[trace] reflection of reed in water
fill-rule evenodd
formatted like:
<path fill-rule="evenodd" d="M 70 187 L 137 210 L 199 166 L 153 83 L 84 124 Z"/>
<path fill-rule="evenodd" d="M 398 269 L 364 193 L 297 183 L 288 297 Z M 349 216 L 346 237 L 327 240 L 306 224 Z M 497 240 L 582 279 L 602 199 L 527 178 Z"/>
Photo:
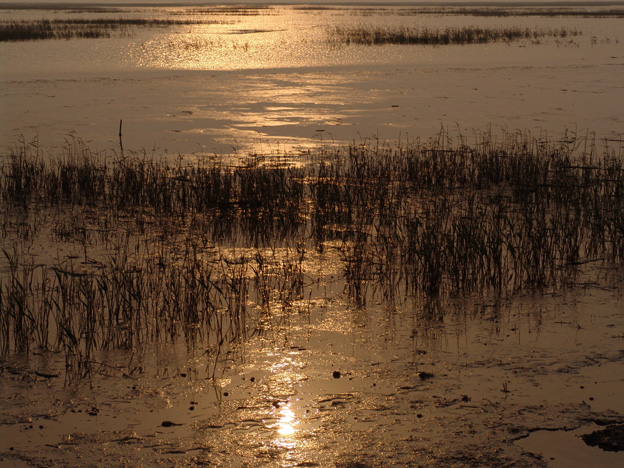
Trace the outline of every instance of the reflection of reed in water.
<path fill-rule="evenodd" d="M 0 177 L 1 225 L 5 248 L 0 289 L 0 351 L 28 353 L 38 348 L 65 352 L 68 373 L 83 378 L 100 368 L 95 351 L 109 349 L 139 349 L 149 343 L 184 340 L 192 347 L 202 347 L 215 362 L 227 347 L 279 322 L 286 324 L 290 313 L 311 313 L 314 286 L 334 281 L 353 307 L 363 309 L 372 301 L 390 305 L 409 298 L 436 315 L 437 299 L 449 295 L 514 293 L 526 289 L 540 290 L 574 284 L 576 272 L 588 262 L 621 263 L 624 259 L 624 159 L 621 147 L 599 149 L 591 138 L 576 137 L 557 142 L 512 133 L 499 142 L 484 134 L 474 145 L 454 144 L 442 133 L 437 140 L 405 146 L 361 145 L 300 155 L 298 167 L 261 165 L 255 156 L 235 167 L 216 162 L 172 166 L 143 155 L 99 155 L 76 143 L 68 147 L 64 156 L 44 158 L 42 148 L 23 143 L 7 155 Z M 32 246 L 48 235 L 56 244 L 77 247 L 82 255 L 33 256 Z"/>

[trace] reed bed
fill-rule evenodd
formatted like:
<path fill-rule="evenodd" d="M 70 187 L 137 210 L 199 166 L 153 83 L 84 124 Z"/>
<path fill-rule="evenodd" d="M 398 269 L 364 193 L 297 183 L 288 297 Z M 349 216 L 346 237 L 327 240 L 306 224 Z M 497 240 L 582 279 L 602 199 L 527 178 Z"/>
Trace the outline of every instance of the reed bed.
<path fill-rule="evenodd" d="M 56 3 L 58 4 L 12 2 L 5 2 L 0 5 L 0 10 L 23 10 L 27 11 L 32 10 L 52 10 L 74 13 L 120 13 L 128 10 L 111 6 L 82 5 L 75 3 Z"/>
<path fill-rule="evenodd" d="M 238 16 L 248 16 L 271 15 L 277 14 L 275 11 L 275 7 L 271 5 L 244 5 L 240 6 L 234 5 L 223 5 L 219 6 L 206 6 L 194 8 L 185 8 L 172 14 L 176 14 L 213 15 L 223 16 L 227 15 Z"/>
<path fill-rule="evenodd" d="M 493 17 L 566 17 L 589 18 L 619 18 L 624 17 L 624 12 L 623 8 L 611 7 L 605 4 L 592 6 L 582 5 L 574 7 L 565 7 L 549 6 L 537 7 L 533 6 L 523 7 L 511 5 L 507 6 L 472 7 L 450 6 L 443 7 L 425 6 L 410 8 L 360 7 L 354 7 L 346 9 L 351 15 L 368 16 L 395 16 L 414 16 L 433 15 Z M 345 8 L 339 6 L 303 5 L 301 6 L 293 6 L 293 9 L 303 11 L 345 11 Z"/>
<path fill-rule="evenodd" d="M 110 37 L 113 32 L 128 31 L 130 27 L 156 28 L 163 28 L 178 25 L 211 24 L 215 22 L 202 20 L 142 19 L 106 18 L 96 19 L 73 19 L 14 21 L 0 21 L 0 41 L 22 41 L 55 39 L 94 38 Z"/>
<path fill-rule="evenodd" d="M 578 36 L 582 34 L 579 30 L 567 28 L 532 28 L 509 27 L 488 28 L 471 26 L 457 27 L 432 28 L 396 27 L 392 28 L 364 25 L 358 26 L 339 26 L 329 29 L 328 34 L 330 41 L 348 45 L 352 44 L 361 45 L 384 45 L 388 44 L 411 45 L 454 45 L 482 44 L 496 42 L 513 42 L 523 40 L 539 41 L 544 38 L 556 38 L 560 39 Z"/>
<path fill-rule="evenodd" d="M 137 11 L 137 8 L 142 8 L 138 5 L 134 5 L 129 7 L 106 5 L 99 6 L 92 4 L 65 3 L 53 4 L 22 3 L 16 2 L 5 2 L 0 5 L 0 10 L 22 10 L 26 11 L 33 10 L 51 10 L 74 14 L 89 13 L 122 13 L 132 11 Z M 190 14 L 237 15 L 257 15 L 274 10 L 274 6 L 268 5 L 217 5 L 213 6 L 190 6 L 168 11 L 172 14 Z"/>
<path fill-rule="evenodd" d="M 414 142 L 405 146 L 363 144 L 300 155 L 305 164 L 295 167 L 269 167 L 250 156 L 249 163 L 231 166 L 212 161 L 189 165 L 161 163 L 144 155 L 110 156 L 73 143 L 62 156 L 44 155 L 41 149 L 22 143 L 5 157 L 0 176 L 1 228 L 5 258 L 0 264 L 0 353 L 28 353 L 36 349 L 64 351 L 69 377 L 88 377 L 98 370 L 97 351 L 105 349 L 137 349 L 150 343 L 183 339 L 203 348 L 216 362 L 224 347 L 262 329 L 273 318 L 310 310 L 313 288 L 323 280 L 314 273 L 316 263 L 331 263 L 343 275 L 337 279 L 354 308 L 365 308 L 370 300 L 392 303 L 409 299 L 420 304 L 469 293 L 507 295 L 527 290 L 551 290 L 575 285 L 576 272 L 585 264 L 621 265 L 624 260 L 624 156 L 622 142 L 599 143 L 589 135 L 555 141 L 514 132 L 498 139 L 483 134 L 475 144 L 453 143 L 446 133 L 428 142 Z M 28 252 L 34 239 L 44 237 L 80 246 L 81 254 L 44 261 Z"/>
<path fill-rule="evenodd" d="M 604 8 L 580 7 L 572 8 L 545 6 L 540 8 L 528 7 L 517 7 L 515 6 L 503 7 L 492 6 L 494 7 L 446 7 L 442 8 L 434 7 L 424 7 L 412 9 L 401 9 L 400 15 L 452 15 L 486 17 L 563 17 L 586 18 L 620 18 L 624 17 L 624 9 L 620 8 Z"/>

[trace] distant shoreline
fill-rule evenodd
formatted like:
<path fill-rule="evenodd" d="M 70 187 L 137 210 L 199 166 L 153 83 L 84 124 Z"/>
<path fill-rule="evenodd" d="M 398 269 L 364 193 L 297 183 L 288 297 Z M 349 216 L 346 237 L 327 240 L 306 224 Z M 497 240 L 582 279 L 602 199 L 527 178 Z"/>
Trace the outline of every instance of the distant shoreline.
<path fill-rule="evenodd" d="M 624 0 L 601 1 L 581 0 L 541 1 L 531 0 L 524 1 L 514 0 L 509 1 L 501 0 L 485 1 L 481 0 L 473 1 L 469 0 L 439 1 L 416 1 L 410 0 L 385 2 L 377 0 L 329 1 L 312 1 L 274 0 L 270 1 L 262 0 L 223 0 L 191 1 L 185 0 L 178 2 L 165 1 L 157 2 L 150 0 L 144 2 L 117 0 L 113 0 L 105 2 L 96 1 L 76 2 L 59 2 L 52 0 L 41 0 L 37 1 L 13 2 L 0 2 L 0 9 L 27 8 L 40 9 L 59 8 L 57 9 L 70 8 L 74 9 L 113 6 L 142 7 L 177 7 L 186 6 L 253 5 L 308 6 L 312 7 L 333 6 L 346 6 L 389 7 L 438 7 L 442 6 L 455 7 L 543 7 L 547 8 L 572 7 L 597 7 L 624 6 Z"/>

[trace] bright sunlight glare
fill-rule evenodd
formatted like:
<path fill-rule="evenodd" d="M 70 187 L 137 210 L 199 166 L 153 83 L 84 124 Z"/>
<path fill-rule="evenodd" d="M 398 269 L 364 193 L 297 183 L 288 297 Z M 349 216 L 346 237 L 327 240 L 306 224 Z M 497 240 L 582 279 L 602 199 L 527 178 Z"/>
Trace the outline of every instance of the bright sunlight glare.
<path fill-rule="evenodd" d="M 292 410 L 288 407 L 284 407 L 280 409 L 280 416 L 278 424 L 278 428 L 277 432 L 282 436 L 290 436 L 294 435 L 296 431 L 295 427 L 296 423 L 296 419 L 294 414 Z"/>

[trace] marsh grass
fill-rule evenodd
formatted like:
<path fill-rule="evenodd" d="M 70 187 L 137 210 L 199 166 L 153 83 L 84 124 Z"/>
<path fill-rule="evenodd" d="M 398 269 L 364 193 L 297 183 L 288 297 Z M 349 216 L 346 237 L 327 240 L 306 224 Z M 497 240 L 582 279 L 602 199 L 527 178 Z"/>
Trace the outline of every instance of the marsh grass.
<path fill-rule="evenodd" d="M 549 5 L 541 7 L 530 6 L 524 7 L 511 5 L 507 6 L 498 5 L 479 7 L 445 6 L 447 7 L 424 6 L 413 8 L 358 7 L 352 7 L 345 11 L 352 15 L 367 16 L 395 16 L 416 16 L 433 15 L 493 17 L 572 17 L 591 18 L 619 18 L 624 17 L 624 9 L 611 7 L 606 5 L 601 5 L 574 7 L 560 7 Z M 292 7 L 296 10 L 313 12 L 318 11 L 344 11 L 346 8 L 338 6 L 303 5 Z"/>
<path fill-rule="evenodd" d="M 460 7 L 448 7 L 444 8 L 426 7 L 414 9 L 401 9 L 401 15 L 454 15 L 467 16 L 490 17 L 566 17 L 591 18 L 620 18 L 624 17 L 624 9 L 618 8 L 570 8 L 546 6 L 541 8 L 523 7 L 500 7 L 495 6 L 486 8 Z"/>
<path fill-rule="evenodd" d="M 146 19 L 116 18 L 100 18 L 96 19 L 73 19 L 14 21 L 0 21 L 0 41 L 21 41 L 55 39 L 92 38 L 110 37 L 112 33 L 128 33 L 130 28 L 134 27 L 151 28 L 164 28 L 179 25 L 211 24 L 215 22 L 203 20 Z"/>
<path fill-rule="evenodd" d="M 392 28 L 367 25 L 358 26 L 339 26 L 327 29 L 330 41 L 343 44 L 370 45 L 396 44 L 401 45 L 454 45 L 482 44 L 496 42 L 513 42 L 523 40 L 539 41 L 544 38 L 554 38 L 561 39 L 579 36 L 581 32 L 575 29 L 563 28 L 556 29 L 544 28 L 532 29 L 528 28 L 512 27 L 485 28 L 472 26 L 456 27 L 432 28 L 396 27 Z"/>
<path fill-rule="evenodd" d="M 220 356 L 231 345 L 310 308 L 313 286 L 320 283 L 311 262 L 328 262 L 343 275 L 335 279 L 354 308 L 364 309 L 371 301 L 392 304 L 410 299 L 433 315 L 439 298 L 471 294 L 511 295 L 524 290 L 554 290 L 575 285 L 577 271 L 589 262 L 620 266 L 624 260 L 624 158 L 622 142 L 598 142 L 590 135 L 567 135 L 560 142 L 514 132 L 497 139 L 485 133 L 469 146 L 461 136 L 455 142 L 444 132 L 431 141 L 393 147 L 376 141 L 301 155 L 299 166 L 269 166 L 257 163 L 262 158 L 250 157 L 248 163 L 231 166 L 214 161 L 189 164 L 160 162 L 145 155 L 110 155 L 94 153 L 74 141 L 62 156 L 46 155 L 37 145 L 20 144 L 4 158 L 0 180 L 0 192 L 4 257 L 0 265 L 0 350 L 5 354 L 47 350 L 64 351 L 68 377 L 87 378 L 107 364 L 96 360 L 99 350 L 123 349 L 136 350 L 151 344 L 184 340 L 213 361 L 212 378 Z M 30 251 L 33 241 L 49 234 L 58 242 L 76 245 L 81 253 L 46 260 Z"/>
<path fill-rule="evenodd" d="M 251 16 L 268 15 L 277 14 L 273 5 L 243 5 L 239 6 L 235 5 L 222 5 L 218 6 L 206 6 L 194 8 L 185 8 L 177 13 L 185 15 L 189 14 L 200 15 L 214 15 L 223 16 L 227 15 L 238 16 Z"/>
<path fill-rule="evenodd" d="M 59 3 L 55 4 L 10 2 L 5 2 L 0 5 L 0 10 L 22 10 L 26 11 L 33 10 L 52 10 L 73 13 L 119 13 L 127 10 L 110 6 L 82 5 L 75 3 Z"/>

